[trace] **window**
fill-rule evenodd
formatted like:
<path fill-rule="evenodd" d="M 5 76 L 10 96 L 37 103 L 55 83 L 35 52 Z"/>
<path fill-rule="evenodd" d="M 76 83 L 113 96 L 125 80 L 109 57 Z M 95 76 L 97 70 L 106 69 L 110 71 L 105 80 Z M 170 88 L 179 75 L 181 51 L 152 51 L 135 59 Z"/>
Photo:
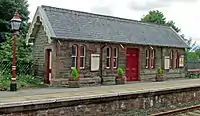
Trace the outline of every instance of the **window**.
<path fill-rule="evenodd" d="M 170 56 L 165 56 L 164 59 L 164 69 L 170 69 Z"/>
<path fill-rule="evenodd" d="M 151 51 L 151 68 L 155 68 L 155 49 L 154 49 L 152 50 Z"/>
<path fill-rule="evenodd" d="M 85 67 L 85 46 L 80 46 L 80 69 L 84 69 Z"/>
<path fill-rule="evenodd" d="M 74 68 L 76 67 L 77 57 L 77 46 L 75 45 L 72 46 L 72 50 L 71 53 L 72 51 L 71 59 L 72 57 L 72 62 L 71 67 Z"/>
<path fill-rule="evenodd" d="M 110 64 L 111 54 L 111 50 L 112 49 L 108 48 L 106 50 L 106 67 L 109 68 L 110 68 Z"/>
<path fill-rule="evenodd" d="M 155 68 L 155 57 L 156 59 L 155 55 L 156 57 L 156 53 L 155 49 L 148 49 L 147 51 L 146 49 L 146 54 L 145 67 L 148 68 Z"/>
<path fill-rule="evenodd" d="M 179 63 L 178 58 L 178 51 L 176 50 L 174 57 L 174 67 L 176 68 L 180 67 L 177 65 L 179 65 L 178 61 Z"/>
<path fill-rule="evenodd" d="M 146 50 L 146 56 L 145 67 L 148 68 L 149 68 L 149 50 Z"/>
<path fill-rule="evenodd" d="M 179 67 L 184 67 L 184 55 L 180 55 L 179 60 Z"/>
<path fill-rule="evenodd" d="M 113 63 L 113 67 L 116 68 L 117 68 L 117 64 L 118 54 L 118 49 L 116 48 L 114 48 L 114 52 Z"/>
<path fill-rule="evenodd" d="M 173 64 L 173 57 L 174 59 L 173 54 L 173 50 L 171 50 L 170 55 L 170 68 L 172 69 L 174 65 Z"/>

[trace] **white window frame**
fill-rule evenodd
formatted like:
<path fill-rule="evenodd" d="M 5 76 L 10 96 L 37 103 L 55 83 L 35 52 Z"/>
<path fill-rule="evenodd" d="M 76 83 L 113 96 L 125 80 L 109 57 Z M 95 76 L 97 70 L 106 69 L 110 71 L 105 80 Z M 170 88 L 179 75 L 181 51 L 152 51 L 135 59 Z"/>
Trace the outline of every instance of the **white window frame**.
<path fill-rule="evenodd" d="M 71 50 L 72 50 L 72 47 L 74 46 L 75 47 L 75 56 L 74 55 L 71 55 L 71 58 L 75 58 L 75 67 L 71 67 L 71 69 L 73 69 L 76 68 L 77 65 L 77 48 L 78 48 L 77 45 L 72 45 Z M 71 59 L 72 60 L 72 59 Z M 72 63 L 72 62 L 71 63 Z"/>
<path fill-rule="evenodd" d="M 115 70 L 118 66 L 118 48 L 115 48 L 113 49 L 114 51 L 113 53 L 115 53 L 115 50 L 116 50 L 116 57 L 115 54 L 114 55 L 113 58 L 113 67 Z M 114 66 L 114 65 L 114 60 L 115 58 L 116 66 Z"/>
<path fill-rule="evenodd" d="M 170 56 L 165 56 L 164 59 L 164 69 L 170 69 Z"/>
<path fill-rule="evenodd" d="M 80 53 L 80 64 L 81 66 L 81 58 L 83 58 L 83 67 L 80 66 L 80 70 L 81 69 L 85 69 L 85 59 L 86 51 L 86 47 L 83 45 L 80 46 L 80 50 L 81 52 L 81 47 L 83 47 L 84 51 L 84 55 L 82 57 Z"/>
<path fill-rule="evenodd" d="M 156 64 L 155 59 L 155 49 L 151 49 L 151 60 L 150 58 L 151 62 L 151 68 L 155 68 L 155 62 Z"/>
<path fill-rule="evenodd" d="M 180 55 L 179 60 L 179 67 L 182 68 L 184 67 L 184 63 L 185 57 L 184 55 Z"/>
<path fill-rule="evenodd" d="M 111 68 L 111 49 L 112 48 L 108 47 L 106 49 L 106 68 L 109 69 Z M 107 59 L 109 59 L 109 68 L 107 65 Z M 109 49 L 109 56 L 107 56 L 107 49 Z"/>

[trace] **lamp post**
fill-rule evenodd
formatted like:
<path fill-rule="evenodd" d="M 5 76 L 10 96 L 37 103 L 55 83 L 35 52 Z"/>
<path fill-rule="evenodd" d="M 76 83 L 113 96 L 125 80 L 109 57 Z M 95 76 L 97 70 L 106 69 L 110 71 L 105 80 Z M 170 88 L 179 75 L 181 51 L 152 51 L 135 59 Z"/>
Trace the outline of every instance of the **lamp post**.
<path fill-rule="evenodd" d="M 15 13 L 13 19 L 12 17 L 10 24 L 11 22 L 11 27 L 14 32 L 14 38 L 13 47 L 13 51 L 12 66 L 12 75 L 10 87 L 10 91 L 17 91 L 16 75 L 16 41 L 17 31 L 19 30 L 21 23 L 20 15 L 16 12 Z"/>

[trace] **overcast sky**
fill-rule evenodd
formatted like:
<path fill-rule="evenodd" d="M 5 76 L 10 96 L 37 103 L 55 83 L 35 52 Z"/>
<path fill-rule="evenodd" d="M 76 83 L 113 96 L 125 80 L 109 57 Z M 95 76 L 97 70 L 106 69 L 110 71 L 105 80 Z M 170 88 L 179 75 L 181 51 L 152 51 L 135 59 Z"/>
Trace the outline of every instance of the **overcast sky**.
<path fill-rule="evenodd" d="M 163 12 L 167 19 L 168 20 L 173 20 L 180 29 L 181 27 L 181 33 L 185 34 L 187 37 L 191 37 L 195 40 L 200 44 L 200 0 L 28 0 L 29 4 L 30 4 L 29 11 L 31 12 L 30 17 L 32 19 L 36 10 L 37 6 L 44 5 L 54 6 L 56 7 L 65 8 L 73 10 L 77 10 L 96 13 L 110 15 L 119 17 L 132 19 L 136 20 L 140 20 L 140 19 L 143 15 L 148 13 L 149 10 L 158 10 L 162 12 Z"/>

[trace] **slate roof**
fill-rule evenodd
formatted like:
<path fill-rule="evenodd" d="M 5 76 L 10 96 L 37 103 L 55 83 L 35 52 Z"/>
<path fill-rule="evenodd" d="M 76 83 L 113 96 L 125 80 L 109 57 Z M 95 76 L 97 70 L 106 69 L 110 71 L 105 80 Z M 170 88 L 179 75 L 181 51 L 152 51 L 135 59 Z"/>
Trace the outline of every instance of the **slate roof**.
<path fill-rule="evenodd" d="M 48 21 L 50 24 L 54 33 L 54 38 L 65 39 L 72 39 L 92 41 L 126 43 L 148 45 L 164 46 L 179 47 L 183 48 L 187 47 L 186 43 L 183 40 L 172 28 L 165 26 L 143 23 L 138 21 L 127 19 L 120 18 L 109 16 L 100 15 L 91 13 L 84 12 L 65 9 L 58 8 L 47 6 L 43 6 L 41 7 L 44 11 Z"/>

